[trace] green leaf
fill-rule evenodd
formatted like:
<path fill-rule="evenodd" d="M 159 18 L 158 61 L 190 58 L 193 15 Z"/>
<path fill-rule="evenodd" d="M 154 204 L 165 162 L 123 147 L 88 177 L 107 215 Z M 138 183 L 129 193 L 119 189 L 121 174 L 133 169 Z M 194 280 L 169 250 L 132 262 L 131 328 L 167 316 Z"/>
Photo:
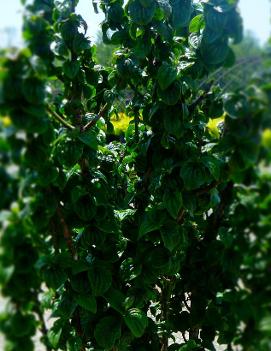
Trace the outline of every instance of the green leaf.
<path fill-rule="evenodd" d="M 164 194 L 163 198 L 163 202 L 167 210 L 171 216 L 175 219 L 176 219 L 180 210 L 182 206 L 182 196 L 180 192 L 176 191 L 166 191 Z"/>
<path fill-rule="evenodd" d="M 10 322 L 12 330 L 13 335 L 16 335 L 16 337 L 20 338 L 32 336 L 35 334 L 35 319 L 33 315 L 24 315 L 20 312 L 17 312 L 11 317 Z"/>
<path fill-rule="evenodd" d="M 118 339 L 120 338 L 121 334 L 121 330 L 120 321 L 115 317 L 109 316 L 101 319 L 96 326 L 94 332 L 94 336 L 99 346 L 107 350 L 108 350 L 112 349 Z"/>
<path fill-rule="evenodd" d="M 160 10 L 163 14 L 162 20 L 164 18 L 168 19 L 170 16 L 172 12 L 172 10 L 169 0 L 158 0 L 157 2 Z M 162 24 L 162 21 L 159 22 Z"/>
<path fill-rule="evenodd" d="M 78 295 L 80 296 L 76 296 L 75 300 L 77 304 L 81 306 L 83 308 L 95 314 L 97 310 L 97 306 L 95 297 L 91 295 Z"/>
<path fill-rule="evenodd" d="M 229 53 L 229 47 L 227 41 L 223 40 L 218 40 L 210 44 L 209 44 L 202 40 L 202 44 L 200 48 L 201 55 L 205 64 L 208 65 L 217 65 L 223 63 L 226 59 Z"/>
<path fill-rule="evenodd" d="M 183 117 L 179 114 L 181 113 L 175 113 L 172 111 L 173 112 L 169 114 L 165 114 L 163 117 L 164 127 L 166 131 L 167 132 L 171 135 L 172 135 L 179 139 L 181 138 L 184 132 L 184 128 L 182 118 Z"/>
<path fill-rule="evenodd" d="M 83 195 L 85 196 L 81 196 L 77 201 L 72 204 L 73 206 L 73 208 L 78 217 L 84 221 L 89 221 L 95 216 L 96 212 L 96 205 L 95 200 L 94 198 L 89 196 L 90 195 Z"/>
<path fill-rule="evenodd" d="M 78 135 L 79 140 L 81 141 L 92 149 L 95 150 L 99 149 L 98 148 L 97 134 L 96 133 L 93 129 L 89 129 L 88 131 L 83 132 Z"/>
<path fill-rule="evenodd" d="M 135 215 L 136 211 L 136 210 L 131 209 L 127 209 L 125 210 L 115 210 L 114 212 L 117 216 L 120 221 L 123 221 L 127 219 L 127 218 L 131 218 Z"/>
<path fill-rule="evenodd" d="M 22 91 L 26 100 L 31 104 L 36 105 L 43 103 L 45 96 L 45 91 L 44 86 L 41 81 L 37 78 L 28 78 L 23 81 L 23 84 Z"/>
<path fill-rule="evenodd" d="M 243 94 L 239 94 L 229 93 L 225 95 L 224 102 L 224 108 L 230 118 L 235 119 L 241 118 L 249 114 L 249 107 L 247 97 Z"/>
<path fill-rule="evenodd" d="M 207 155 L 209 156 L 205 156 L 201 159 L 204 164 L 208 169 L 212 176 L 217 180 L 219 180 L 220 176 L 222 161 L 216 157 L 212 155 Z"/>
<path fill-rule="evenodd" d="M 55 350 L 56 348 L 57 350 L 58 346 L 62 332 L 62 331 L 61 327 L 60 329 L 55 329 L 57 330 L 51 329 L 48 333 L 48 339 L 51 345 Z"/>
<path fill-rule="evenodd" d="M 196 162 L 185 162 L 181 168 L 180 175 L 184 182 L 186 189 L 189 190 L 197 189 L 208 181 L 208 175 L 207 173 L 204 165 L 200 163 Z"/>
<path fill-rule="evenodd" d="M 187 344 L 183 344 L 178 350 L 179 351 L 187 351 L 194 350 L 196 351 L 198 349 L 199 345 L 193 340 L 189 340 L 189 341 L 185 343 Z"/>
<path fill-rule="evenodd" d="M 167 89 L 174 81 L 176 79 L 177 75 L 177 69 L 172 65 L 166 62 L 163 62 L 158 71 L 157 78 L 160 88 L 163 90 Z"/>
<path fill-rule="evenodd" d="M 174 81 L 167 89 L 163 90 L 159 87 L 158 90 L 158 94 L 162 101 L 167 105 L 173 106 L 174 105 L 180 100 L 182 92 L 181 87 L 181 83 L 177 81 Z"/>
<path fill-rule="evenodd" d="M 59 140 L 61 141 L 57 143 L 54 153 L 55 153 L 56 157 L 60 163 L 68 167 L 73 167 L 78 161 L 81 157 L 83 153 L 83 144 L 79 143 L 75 140 L 72 140 L 63 135 L 63 139 Z"/>
<path fill-rule="evenodd" d="M 156 8 L 156 4 L 154 0 L 149 1 L 145 4 L 149 6 L 144 6 L 137 0 L 133 0 L 129 2 L 128 8 L 129 14 L 133 22 L 139 25 L 145 25 L 149 23 L 152 19 L 155 13 Z"/>
<path fill-rule="evenodd" d="M 161 235 L 163 242 L 165 246 L 169 251 L 173 251 L 176 248 L 181 246 L 184 247 L 186 246 L 187 240 L 184 230 L 175 222 L 170 222 L 165 224 L 164 224 L 160 230 Z"/>
<path fill-rule="evenodd" d="M 79 336 L 75 336 L 73 337 L 69 337 L 69 340 L 67 340 L 66 347 L 67 347 L 67 351 L 81 351 L 82 349 L 82 341 L 80 337 Z"/>
<path fill-rule="evenodd" d="M 81 52 L 90 48 L 90 44 L 89 40 L 85 37 L 83 33 L 76 33 L 78 34 L 74 37 L 73 44 L 73 49 L 76 54 L 80 54 Z"/>
<path fill-rule="evenodd" d="M 147 261 L 152 270 L 153 271 L 158 274 L 166 274 L 171 267 L 172 262 L 170 253 L 166 248 L 158 246 L 160 247 L 156 247 L 149 252 L 147 257 L 146 258 Z"/>
<path fill-rule="evenodd" d="M 88 192 L 84 187 L 77 185 L 71 190 L 71 201 L 72 203 L 76 203 L 80 198 L 88 194 Z"/>
<path fill-rule="evenodd" d="M 66 76 L 70 79 L 74 79 L 77 74 L 78 74 L 80 67 L 80 63 L 77 61 L 73 62 L 67 61 L 66 60 L 63 66 L 63 71 Z"/>
<path fill-rule="evenodd" d="M 268 316 L 264 318 L 260 321 L 259 328 L 259 330 L 264 333 L 266 333 L 271 336 L 271 317 Z"/>
<path fill-rule="evenodd" d="M 123 7 L 118 3 L 114 3 L 109 7 L 108 14 L 108 18 L 114 23 L 122 23 L 123 19 L 124 13 Z"/>
<path fill-rule="evenodd" d="M 157 211 L 153 209 L 150 209 L 146 211 L 143 217 L 139 230 L 139 234 L 138 238 L 142 238 L 144 235 L 148 233 L 159 229 L 161 225 L 161 217 Z"/>
<path fill-rule="evenodd" d="M 72 289 L 76 292 L 80 294 L 86 294 L 90 292 L 90 285 L 86 274 L 82 273 L 78 273 L 70 277 L 70 281 Z"/>
<path fill-rule="evenodd" d="M 140 4 L 145 8 L 151 6 L 153 2 L 153 0 L 139 0 Z"/>
<path fill-rule="evenodd" d="M 56 289 L 60 287 L 60 286 L 64 284 L 68 277 L 66 272 L 58 267 L 51 267 L 44 270 L 43 275 L 45 281 L 48 287 Z"/>
<path fill-rule="evenodd" d="M 61 299 L 54 304 L 54 309 L 52 315 L 54 317 L 59 317 L 63 320 L 67 320 L 70 319 L 74 312 L 77 306 L 74 300 L 70 296 L 64 295 L 65 296 L 62 295 Z"/>
<path fill-rule="evenodd" d="M 210 206 L 213 207 L 217 206 L 220 202 L 220 197 L 219 193 L 217 189 L 212 189 L 210 192 L 211 197 L 210 198 Z"/>
<path fill-rule="evenodd" d="M 125 314 L 124 320 L 127 326 L 135 337 L 142 337 L 146 328 L 148 324 L 148 319 L 145 313 L 140 310 L 141 309 L 135 308 L 133 308 L 128 310 L 126 316 Z"/>
<path fill-rule="evenodd" d="M 189 31 L 190 33 L 199 32 L 204 26 L 204 18 L 202 14 L 198 14 L 200 15 L 195 16 L 191 21 L 189 25 Z"/>
<path fill-rule="evenodd" d="M 100 262 L 95 262 L 93 263 L 91 268 L 88 272 L 88 276 L 92 290 L 93 294 L 96 296 L 102 296 L 110 287 L 112 283 L 112 275 L 108 265 L 103 262 L 99 261 Z"/>
<path fill-rule="evenodd" d="M 72 274 L 76 274 L 87 271 L 89 269 L 89 265 L 86 261 L 78 260 L 74 262 L 73 261 L 72 268 Z M 80 239 L 82 239 L 83 235 L 84 234 L 81 234 Z M 89 244 L 88 246 L 90 246 Z M 81 241 L 82 243 L 82 240 Z"/>
<path fill-rule="evenodd" d="M 225 14 L 217 11 L 212 8 L 213 7 L 207 6 L 204 15 L 206 24 L 212 31 L 217 32 L 223 32 L 223 30 L 227 22 L 227 17 L 229 17 Z"/>
<path fill-rule="evenodd" d="M 120 290 L 114 289 L 112 286 L 107 292 L 105 295 L 105 297 L 110 306 L 120 313 L 124 313 L 125 309 L 124 308 L 124 302 L 126 297 Z"/>
<path fill-rule="evenodd" d="M 154 27 L 157 31 L 160 36 L 161 36 L 162 40 L 166 41 L 170 41 L 171 40 L 173 35 L 172 30 L 172 29 L 168 24 L 161 22 L 156 22 L 154 25 Z"/>
<path fill-rule="evenodd" d="M 183 1 L 177 0 L 172 0 L 170 1 L 172 8 L 172 25 L 174 29 L 178 31 L 179 30 L 184 27 L 185 27 L 189 24 L 192 12 L 193 12 L 192 1 L 190 0 L 181 0 Z"/>

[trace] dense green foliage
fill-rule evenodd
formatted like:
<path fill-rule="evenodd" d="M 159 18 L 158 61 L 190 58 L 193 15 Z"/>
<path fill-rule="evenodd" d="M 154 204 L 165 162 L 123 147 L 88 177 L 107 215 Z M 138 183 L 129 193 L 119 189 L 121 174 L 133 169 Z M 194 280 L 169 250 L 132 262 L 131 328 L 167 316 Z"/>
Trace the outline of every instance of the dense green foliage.
<path fill-rule="evenodd" d="M 271 226 L 270 209 L 271 176 L 268 167 L 270 159 L 267 134 L 262 148 L 261 137 L 263 128 L 268 126 L 270 87 L 268 72 L 258 79 L 257 84 L 225 94 L 208 78 L 211 71 L 234 64 L 234 54 L 230 46 L 231 41 L 237 44 L 242 40 L 242 23 L 235 0 L 192 1 L 188 0 L 129 0 L 125 6 L 122 0 L 107 0 L 99 6 L 106 16 L 102 26 L 104 42 L 117 45 L 112 66 L 104 67 L 95 63 L 95 50 L 86 36 L 87 24 L 75 11 L 77 0 L 36 0 L 30 5 L 26 5 L 24 32 L 27 48 L 1 62 L 1 114 L 8 117 L 2 118 L 0 139 L 1 155 L 0 180 L 2 195 L 0 199 L 1 219 L 1 250 L 0 257 L 2 294 L 9 298 L 7 310 L 0 318 L 0 326 L 6 337 L 6 351 L 30 351 L 35 349 L 31 338 L 39 327 L 47 350 L 94 351 L 158 351 L 217 350 L 217 344 L 223 344 L 231 351 L 236 344 L 248 351 L 268 351 L 271 347 L 271 283 L 269 276 L 271 264 L 270 245 Z M 112 141 L 113 127 L 112 121 L 119 96 L 127 89 L 132 92 L 126 102 L 126 113 L 132 117 L 123 139 Z M 206 124 L 222 115 L 218 128 L 212 133 Z M 48 309 L 55 323 L 49 329 L 44 317 Z"/>

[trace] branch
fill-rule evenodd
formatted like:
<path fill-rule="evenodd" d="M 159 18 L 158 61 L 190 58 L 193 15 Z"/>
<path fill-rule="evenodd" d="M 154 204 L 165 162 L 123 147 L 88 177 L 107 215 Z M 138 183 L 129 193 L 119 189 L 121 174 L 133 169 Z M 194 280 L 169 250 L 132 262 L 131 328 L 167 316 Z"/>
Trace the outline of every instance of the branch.
<path fill-rule="evenodd" d="M 186 337 L 184 332 L 181 332 L 182 337 L 185 342 L 189 342 L 188 341 Z"/>
<path fill-rule="evenodd" d="M 183 301 L 185 306 L 187 310 L 188 311 L 189 311 L 190 313 L 191 309 L 187 302 L 186 298 L 185 297 Z"/>
<path fill-rule="evenodd" d="M 57 213 L 61 224 L 63 228 L 63 232 L 64 236 L 65 239 L 69 250 L 73 258 L 77 257 L 76 256 L 76 253 L 73 245 L 72 236 L 70 231 L 67 225 L 61 209 L 59 206 L 57 209 Z"/>
<path fill-rule="evenodd" d="M 106 104 L 102 106 L 98 114 L 96 116 L 94 113 L 95 117 L 95 118 L 86 124 L 83 128 L 83 132 L 85 132 L 89 129 L 96 125 L 99 120 L 99 119 L 103 117 L 103 113 L 104 113 L 107 107 L 107 102 Z"/>
<path fill-rule="evenodd" d="M 34 313 L 35 311 L 37 315 L 40 322 L 40 330 L 42 334 L 45 341 L 44 343 L 46 350 L 47 351 L 52 351 L 52 348 L 50 347 L 49 346 L 47 332 L 48 334 L 48 329 L 47 329 L 43 314 L 42 313 L 40 309 L 40 302 L 39 302 L 37 297 L 35 298 L 36 305 L 34 309 Z"/>
<path fill-rule="evenodd" d="M 234 184 L 231 180 L 220 193 L 220 202 L 217 208 L 212 214 L 210 217 L 209 222 L 207 226 L 207 230 L 205 232 L 204 240 L 206 245 L 209 245 L 210 242 L 215 239 L 218 230 L 223 220 L 224 214 L 226 209 L 231 203 L 234 185 Z"/>
<path fill-rule="evenodd" d="M 182 223 L 184 217 L 185 211 L 185 209 L 182 209 L 179 213 L 179 214 L 177 218 L 177 223 L 180 224 Z"/>
<path fill-rule="evenodd" d="M 50 114 L 63 125 L 67 128 L 74 131 L 75 127 L 65 120 L 65 119 L 52 109 L 50 108 L 52 107 L 48 106 L 46 108 L 48 113 Z"/>
<path fill-rule="evenodd" d="M 75 12 L 76 6 L 76 1 L 75 0 L 71 0 L 71 8 L 72 12 Z"/>
<path fill-rule="evenodd" d="M 199 96 L 189 105 L 188 109 L 190 114 L 194 112 L 197 106 L 205 99 L 209 92 L 211 87 L 212 87 L 213 83 L 214 82 L 211 82 L 206 85 L 206 86 L 203 93 Z"/>
<path fill-rule="evenodd" d="M 213 181 L 213 182 L 204 188 L 201 188 L 194 191 L 195 195 L 201 195 L 217 187 L 220 183 L 220 181 Z"/>

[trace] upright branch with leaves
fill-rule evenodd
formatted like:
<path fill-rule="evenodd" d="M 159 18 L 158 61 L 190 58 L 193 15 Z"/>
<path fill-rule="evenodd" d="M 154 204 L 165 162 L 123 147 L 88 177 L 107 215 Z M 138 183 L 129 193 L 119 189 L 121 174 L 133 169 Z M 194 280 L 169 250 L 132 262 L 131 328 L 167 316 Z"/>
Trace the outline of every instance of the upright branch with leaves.
<path fill-rule="evenodd" d="M 12 57 L 3 58 L 1 72 L 1 116 L 1 130 L 0 139 L 1 155 L 0 182 L 5 191 L 1 199 L 1 251 L 0 255 L 2 292 L 8 299 L 7 311 L 1 315 L 0 326 L 6 337 L 8 351 L 34 351 L 33 338 L 38 327 L 42 334 L 42 340 L 47 350 L 88 351 L 159 351 L 216 350 L 219 343 L 232 350 L 236 344 L 244 350 L 267 351 L 271 348 L 270 285 L 270 203 L 271 177 L 266 170 L 270 161 L 270 150 L 261 146 L 262 127 L 266 125 L 270 86 L 267 81 L 260 81 L 244 90 L 222 94 L 220 89 L 209 77 L 212 71 L 234 64 L 234 54 L 230 47 L 231 40 L 238 44 L 242 38 L 242 23 L 235 0 L 130 0 L 126 3 L 120 0 L 107 0 L 98 5 L 105 15 L 102 25 L 104 43 L 116 45 L 111 67 L 103 67 L 95 63 L 95 50 L 87 36 L 87 22 L 75 11 L 79 0 L 35 0 L 31 5 L 25 4 L 24 33 L 27 47 Z M 111 141 L 114 126 L 111 120 L 114 115 L 118 98 L 127 88 L 131 93 L 124 111 L 132 118 L 123 140 Z M 46 310 L 51 310 L 52 323 L 47 323 Z"/>

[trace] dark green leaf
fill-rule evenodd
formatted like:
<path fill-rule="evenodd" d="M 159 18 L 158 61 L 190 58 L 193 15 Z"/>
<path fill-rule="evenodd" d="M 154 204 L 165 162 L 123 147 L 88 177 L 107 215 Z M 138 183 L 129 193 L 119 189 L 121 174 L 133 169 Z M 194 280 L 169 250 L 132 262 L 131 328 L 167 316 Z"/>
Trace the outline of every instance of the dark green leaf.
<path fill-rule="evenodd" d="M 164 90 L 166 89 L 173 83 L 177 76 L 177 70 L 173 65 L 166 62 L 163 62 L 158 71 L 157 76 L 158 82 L 161 89 Z"/>
<path fill-rule="evenodd" d="M 96 313 L 97 309 L 97 307 L 96 300 L 94 296 L 87 294 L 89 295 L 85 295 L 79 294 L 81 295 L 76 296 L 75 300 L 77 304 L 81 306 L 83 308 L 93 313 Z"/>
<path fill-rule="evenodd" d="M 74 79 L 77 74 L 78 74 L 80 67 L 80 63 L 77 61 L 74 62 L 66 61 L 63 66 L 63 71 L 66 76 L 70 79 Z"/>
<path fill-rule="evenodd" d="M 150 210 L 146 211 L 141 222 L 139 230 L 139 234 L 138 238 L 140 238 L 144 236 L 144 235 L 148 233 L 159 229 L 161 225 L 161 217 L 159 213 L 153 209 L 148 209 Z"/>
<path fill-rule="evenodd" d="M 119 320 L 115 317 L 108 316 L 101 319 L 96 326 L 94 331 L 94 335 L 96 340 L 100 347 L 105 348 L 103 349 L 110 350 L 115 345 L 116 341 L 120 338 L 121 334 L 121 328 Z"/>
<path fill-rule="evenodd" d="M 191 0 L 181 0 L 183 1 L 177 0 L 172 0 L 170 1 L 172 8 L 172 25 L 174 29 L 178 31 L 179 30 L 184 27 L 186 27 L 189 23 L 193 9 Z"/>
<path fill-rule="evenodd" d="M 176 191 L 167 191 L 164 193 L 163 200 L 164 204 L 167 210 L 171 216 L 175 219 L 176 219 L 180 210 L 182 206 L 182 196 L 180 192 Z"/>
<path fill-rule="evenodd" d="M 156 4 L 154 0 L 147 1 L 146 4 L 148 6 L 144 6 L 137 0 L 131 0 L 128 6 L 129 13 L 133 22 L 140 25 L 145 25 L 149 23 L 152 19 L 155 13 L 156 8 Z"/>
<path fill-rule="evenodd" d="M 189 190 L 195 189 L 200 187 L 208 181 L 208 175 L 205 168 L 203 164 L 195 162 L 196 163 L 190 162 L 186 162 L 181 168 L 180 175 L 184 182 L 186 189 Z"/>
<path fill-rule="evenodd" d="M 148 324 L 148 319 L 145 313 L 143 313 L 140 309 L 136 308 L 131 308 L 133 309 L 128 310 L 126 316 L 125 314 L 124 320 L 126 324 L 134 336 L 139 338 L 143 335 L 146 328 Z"/>
<path fill-rule="evenodd" d="M 182 93 L 181 86 L 180 82 L 176 81 L 172 83 L 167 89 L 163 90 L 160 88 L 158 91 L 159 96 L 163 102 L 167 105 L 171 105 L 172 106 L 176 104 L 180 99 Z"/>
<path fill-rule="evenodd" d="M 93 262 L 92 266 L 88 272 L 88 276 L 93 294 L 96 296 L 100 296 L 104 294 L 110 287 L 112 283 L 112 275 L 110 269 L 107 264 L 106 264 L 102 262 Z"/>
<path fill-rule="evenodd" d="M 97 150 L 98 146 L 97 136 L 95 131 L 92 129 L 88 129 L 90 130 L 80 133 L 78 137 L 80 141 L 81 141 L 92 149 Z"/>
<path fill-rule="evenodd" d="M 181 227 L 180 225 L 175 222 L 169 222 L 162 226 L 160 230 L 161 236 L 165 246 L 169 251 L 173 251 L 176 247 L 180 247 L 181 246 L 185 247 L 186 243 L 186 237 L 184 231 Z"/>

